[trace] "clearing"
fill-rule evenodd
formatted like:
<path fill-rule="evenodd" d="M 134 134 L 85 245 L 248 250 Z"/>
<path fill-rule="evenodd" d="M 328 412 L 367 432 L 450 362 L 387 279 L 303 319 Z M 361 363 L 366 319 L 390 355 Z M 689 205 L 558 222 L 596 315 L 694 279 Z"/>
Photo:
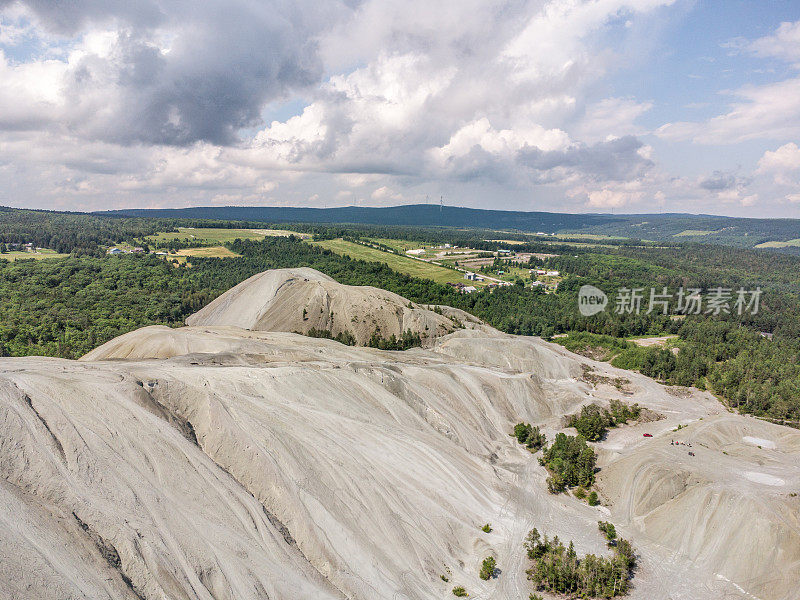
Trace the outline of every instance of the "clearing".
<path fill-rule="evenodd" d="M 794 239 L 783 241 L 770 241 L 755 245 L 755 248 L 776 248 L 795 247 L 800 246 L 800 238 L 796 238 L 798 239 Z"/>
<path fill-rule="evenodd" d="M 35 252 L 17 251 L 10 251 L 6 253 L 0 254 L 0 259 L 12 261 L 28 259 L 44 259 L 63 258 L 69 256 L 69 254 L 57 253 L 56 251 L 48 249 L 40 249 Z"/>
<path fill-rule="evenodd" d="M 643 347 L 656 346 L 665 346 L 669 341 L 677 339 L 678 335 L 665 335 L 667 336 L 645 337 L 639 337 L 627 338 L 636 345 Z"/>
<path fill-rule="evenodd" d="M 461 272 L 453 270 L 410 257 L 397 255 L 374 248 L 341 239 L 334 239 L 310 243 L 343 255 L 347 255 L 354 259 L 385 263 L 395 270 L 412 276 L 432 280 L 438 283 L 462 283 L 469 285 L 480 286 L 481 282 L 470 282 L 466 280 Z"/>
<path fill-rule="evenodd" d="M 212 246 L 206 247 L 180 249 L 176 253 L 172 253 L 161 255 L 164 259 L 171 260 L 176 260 L 182 264 L 186 262 L 191 257 L 218 258 L 240 257 L 241 255 L 230 250 L 223 246 Z"/>
<path fill-rule="evenodd" d="M 285 236 L 294 235 L 308 239 L 309 235 L 287 230 L 257 229 L 202 228 L 190 228 L 180 227 L 177 232 L 161 232 L 146 239 L 153 243 L 164 242 L 177 239 L 181 240 L 185 239 L 212 244 L 219 244 L 233 241 L 237 239 L 262 239 L 268 236 Z"/>
<path fill-rule="evenodd" d="M 696 230 L 688 229 L 673 235 L 673 237 L 703 236 L 715 233 L 717 233 L 717 230 Z"/>

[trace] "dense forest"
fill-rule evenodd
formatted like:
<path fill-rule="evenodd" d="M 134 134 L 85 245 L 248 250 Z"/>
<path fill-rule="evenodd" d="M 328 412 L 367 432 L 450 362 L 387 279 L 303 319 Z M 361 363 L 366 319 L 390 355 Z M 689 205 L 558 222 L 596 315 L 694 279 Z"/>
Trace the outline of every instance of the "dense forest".
<path fill-rule="evenodd" d="M 0 244 L 21 244 L 32 243 L 38 247 L 51 249 L 61 253 L 70 253 L 78 255 L 92 254 L 100 256 L 106 252 L 99 247 L 112 245 L 125 241 L 130 241 L 163 231 L 173 231 L 175 226 L 174 221 L 136 218 L 132 219 L 115 219 L 101 218 L 85 214 L 7 209 L 0 207 Z"/>

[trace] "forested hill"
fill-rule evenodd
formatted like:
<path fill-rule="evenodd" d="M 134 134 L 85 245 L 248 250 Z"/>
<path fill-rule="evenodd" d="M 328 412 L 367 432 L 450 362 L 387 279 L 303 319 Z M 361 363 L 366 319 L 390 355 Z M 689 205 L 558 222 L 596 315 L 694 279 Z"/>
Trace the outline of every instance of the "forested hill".
<path fill-rule="evenodd" d="M 601 225 L 611 225 L 620 218 L 608 215 L 578 214 L 489 210 L 421 204 L 378 208 L 374 207 L 308 208 L 278 207 L 200 207 L 176 209 L 132 209 L 94 213 L 100 216 L 183 218 L 250 221 L 270 223 L 340 223 L 413 226 L 418 227 L 455 227 L 501 229 L 548 233 L 571 230 L 580 230 Z"/>
<path fill-rule="evenodd" d="M 153 217 L 177 219 L 204 219 L 274 223 L 363 224 L 391 226 L 476 228 L 527 232 L 596 234 L 646 240 L 710 243 L 743 247 L 767 247 L 789 252 L 800 252 L 800 219 L 757 219 L 707 215 L 677 214 L 656 214 L 616 215 L 488 210 L 459 207 L 419 204 L 379 208 L 372 207 L 307 208 L 287 207 L 199 207 L 175 209 L 130 209 L 93 213 L 98 216 L 135 217 Z"/>

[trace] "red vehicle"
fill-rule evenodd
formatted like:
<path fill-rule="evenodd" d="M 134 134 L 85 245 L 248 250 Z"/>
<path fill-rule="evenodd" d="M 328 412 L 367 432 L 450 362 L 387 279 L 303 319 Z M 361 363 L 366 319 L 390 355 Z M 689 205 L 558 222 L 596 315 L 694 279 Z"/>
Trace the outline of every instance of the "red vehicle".
<path fill-rule="evenodd" d="M 652 434 L 648 433 L 644 433 L 643 436 L 644 437 L 653 437 Z"/>

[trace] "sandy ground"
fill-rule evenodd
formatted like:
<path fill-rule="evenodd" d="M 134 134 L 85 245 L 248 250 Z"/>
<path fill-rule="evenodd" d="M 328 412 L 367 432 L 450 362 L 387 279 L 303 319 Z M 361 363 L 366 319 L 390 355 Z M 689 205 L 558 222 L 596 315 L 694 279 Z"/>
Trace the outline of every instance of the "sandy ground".
<path fill-rule="evenodd" d="M 430 348 L 388 353 L 284 332 L 250 331 L 234 326 L 201 325 L 176 329 L 147 327 L 102 347 L 81 361 L 34 358 L 0 360 L 0 598 L 406 599 L 445 599 L 454 585 L 464 585 L 472 598 L 504 600 L 527 597 L 532 590 L 524 572 L 529 565 L 521 544 L 530 528 L 575 541 L 577 552 L 606 553 L 596 521 L 611 520 L 640 554 L 631 598 L 638 600 L 797 599 L 800 566 L 800 431 L 728 413 L 711 395 L 692 390 L 678 396 L 649 379 L 580 357 L 538 339 L 503 335 L 485 326 L 437 337 Z M 519 420 L 539 424 L 552 440 L 564 417 L 583 405 L 622 397 L 614 386 L 584 382 L 582 363 L 609 377 L 627 377 L 631 393 L 623 398 L 662 414 L 664 419 L 615 429 L 599 444 L 598 485 L 603 505 L 594 508 L 568 495 L 553 496 L 546 491 L 544 468 L 508 434 Z M 477 578 L 481 559 L 494 554 L 502 574 L 487 583 Z M 479 530 L 488 521 L 494 529 L 489 535 Z"/>
<path fill-rule="evenodd" d="M 629 340 L 639 346 L 645 347 L 654 346 L 663 346 L 671 340 L 677 339 L 677 335 L 670 335 L 666 336 L 662 336 L 645 338 L 636 338 Z"/>

